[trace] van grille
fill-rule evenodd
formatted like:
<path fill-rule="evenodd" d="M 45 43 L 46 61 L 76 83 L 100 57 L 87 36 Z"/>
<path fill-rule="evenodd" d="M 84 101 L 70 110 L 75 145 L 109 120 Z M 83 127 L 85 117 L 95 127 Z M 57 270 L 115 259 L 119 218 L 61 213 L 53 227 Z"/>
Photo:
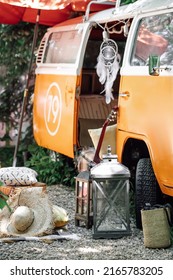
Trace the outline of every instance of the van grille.
<path fill-rule="evenodd" d="M 44 48 L 46 40 L 46 38 L 44 37 L 41 42 L 39 48 L 38 52 L 37 57 L 36 63 L 39 64 L 37 63 L 42 63 Z"/>

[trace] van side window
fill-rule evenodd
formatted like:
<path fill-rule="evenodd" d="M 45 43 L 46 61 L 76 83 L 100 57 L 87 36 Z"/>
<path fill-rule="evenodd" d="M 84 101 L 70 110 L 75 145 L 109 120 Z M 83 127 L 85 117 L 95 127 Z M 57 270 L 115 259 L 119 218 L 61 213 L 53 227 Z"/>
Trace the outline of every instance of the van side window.
<path fill-rule="evenodd" d="M 44 63 L 75 63 L 77 57 L 79 46 L 81 42 L 81 40 L 82 32 L 78 32 L 77 30 L 69 30 L 71 31 L 56 32 L 52 33 L 49 37 L 48 42 L 46 48 L 44 59 Z"/>
<path fill-rule="evenodd" d="M 173 39 L 172 41 L 173 35 L 173 13 L 167 13 L 169 14 L 164 14 L 147 17 L 142 19 L 140 22 L 137 34 L 135 46 L 132 56 L 131 61 L 131 65 L 136 66 L 143 66 L 148 64 L 148 59 L 150 55 L 156 55 L 160 56 L 161 65 L 173 65 L 173 50 L 172 45 Z"/>

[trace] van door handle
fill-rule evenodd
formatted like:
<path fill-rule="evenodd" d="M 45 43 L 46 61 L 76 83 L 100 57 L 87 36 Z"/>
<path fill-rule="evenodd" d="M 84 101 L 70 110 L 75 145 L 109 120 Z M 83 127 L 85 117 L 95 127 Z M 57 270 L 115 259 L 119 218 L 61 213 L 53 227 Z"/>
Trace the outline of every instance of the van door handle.
<path fill-rule="evenodd" d="M 126 91 L 127 92 L 119 93 L 120 98 L 121 97 L 129 97 L 130 95 L 130 93 Z"/>
<path fill-rule="evenodd" d="M 73 87 L 72 86 L 67 84 L 65 88 L 65 102 L 66 106 L 68 106 L 70 101 L 71 101 L 73 93 Z"/>

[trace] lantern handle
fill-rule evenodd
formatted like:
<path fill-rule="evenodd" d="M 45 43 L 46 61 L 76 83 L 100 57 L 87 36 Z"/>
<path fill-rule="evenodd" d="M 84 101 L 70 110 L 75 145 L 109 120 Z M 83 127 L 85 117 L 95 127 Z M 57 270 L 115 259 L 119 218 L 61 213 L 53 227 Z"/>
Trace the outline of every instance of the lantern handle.
<path fill-rule="evenodd" d="M 95 153 L 94 157 L 93 162 L 97 164 L 100 163 L 101 160 L 99 156 L 100 151 L 103 141 L 104 136 L 105 134 L 106 128 L 109 124 L 110 122 L 115 120 L 117 113 L 118 107 L 116 106 L 114 106 L 111 111 L 109 115 L 104 123 L 102 127 L 102 129 L 99 139 Z"/>

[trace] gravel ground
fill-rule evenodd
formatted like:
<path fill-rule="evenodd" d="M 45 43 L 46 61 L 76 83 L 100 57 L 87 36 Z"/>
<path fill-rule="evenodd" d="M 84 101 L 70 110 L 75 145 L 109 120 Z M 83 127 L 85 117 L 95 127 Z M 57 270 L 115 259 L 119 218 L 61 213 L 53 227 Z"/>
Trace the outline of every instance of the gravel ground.
<path fill-rule="evenodd" d="M 76 227 L 74 222 L 75 202 L 74 190 L 63 186 L 56 185 L 54 186 L 47 187 L 48 194 L 51 201 L 55 204 L 64 208 L 68 211 L 70 220 L 67 228 L 69 232 L 77 234 L 80 239 L 78 240 L 57 240 L 49 243 L 36 241 L 24 241 L 9 243 L 0 243 L 0 259 L 3 260 L 173 260 L 173 246 L 166 249 L 149 249 L 144 247 L 143 238 L 143 233 L 136 228 L 132 218 L 131 219 L 131 229 L 132 233 L 130 236 L 117 239 L 92 239 L 92 230 L 84 227 Z"/>

